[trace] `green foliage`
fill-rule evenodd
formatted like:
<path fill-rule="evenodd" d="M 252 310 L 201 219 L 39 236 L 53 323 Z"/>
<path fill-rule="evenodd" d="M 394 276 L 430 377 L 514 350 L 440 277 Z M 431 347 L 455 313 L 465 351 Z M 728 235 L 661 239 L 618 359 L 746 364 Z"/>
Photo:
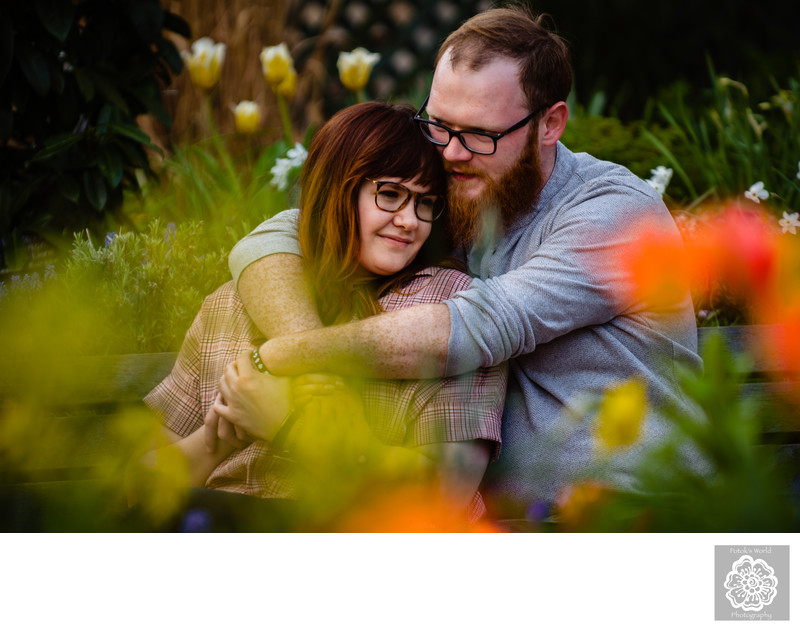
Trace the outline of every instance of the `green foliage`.
<path fill-rule="evenodd" d="M 625 166 L 635 174 L 645 179 L 650 178 L 650 171 L 664 162 L 663 155 L 646 136 L 648 129 L 643 121 L 624 123 L 616 118 L 589 113 L 582 107 L 575 105 L 570 113 L 567 125 L 562 137 L 562 142 L 574 152 L 586 152 L 599 159 L 614 162 Z M 672 147 L 678 139 L 677 132 L 650 126 L 648 131 L 658 134 L 668 146 Z M 590 107 L 588 112 L 595 111 L 602 108 Z"/>
<path fill-rule="evenodd" d="M 137 226 L 154 217 L 176 222 L 188 220 L 198 220 L 231 226 L 244 222 L 253 227 L 270 216 L 295 204 L 292 187 L 288 192 L 281 191 L 272 184 L 270 169 L 287 147 L 283 140 L 275 142 L 254 159 L 249 147 L 241 155 L 230 157 L 218 137 L 218 142 L 206 141 L 185 147 L 176 148 L 174 154 L 158 167 L 160 178 L 145 185 L 143 197 L 129 196 L 125 203 L 125 213 Z"/>
<path fill-rule="evenodd" d="M 800 181 L 796 177 L 800 155 L 800 80 L 789 78 L 788 89 L 782 89 L 774 82 L 775 93 L 769 100 L 753 105 L 746 85 L 724 77 L 718 77 L 711 71 L 713 90 L 711 102 L 702 108 L 688 104 L 686 94 L 679 90 L 673 96 L 671 105 L 658 103 L 658 111 L 669 126 L 671 142 L 665 142 L 664 136 L 653 130 L 645 131 L 645 135 L 661 150 L 667 165 L 674 169 L 677 178 L 688 196 L 679 200 L 685 204 L 695 204 L 706 199 L 718 201 L 742 196 L 755 182 L 761 181 L 772 196 L 763 206 L 775 209 L 776 214 L 800 206 Z M 675 187 L 668 190 L 675 196 Z"/>
<path fill-rule="evenodd" d="M 29 2 L 4 3 L 0 10 L 0 235 L 4 238 L 6 263 L 17 268 L 23 264 L 13 246 L 20 233 L 37 233 L 57 245 L 67 245 L 70 232 L 87 228 L 97 236 L 105 233 L 110 215 L 119 220 L 124 189 L 138 190 L 137 173 L 152 175 L 146 148 L 151 148 L 149 137 L 136 126 L 136 116 L 149 113 L 165 124 L 171 123 L 162 105 L 161 89 L 182 69 L 182 61 L 173 43 L 164 36 L 165 29 L 189 37 L 189 27 L 181 18 L 163 9 L 157 0 L 36 0 Z"/>
<path fill-rule="evenodd" d="M 104 315 L 107 326 L 95 331 L 91 340 L 86 341 L 85 353 L 90 354 L 171 351 L 177 350 L 204 297 L 231 278 L 227 267 L 227 254 L 241 235 L 231 229 L 207 230 L 201 222 L 191 221 L 167 225 L 154 219 L 144 232 L 125 232 L 107 237 L 105 245 L 95 246 L 88 235 L 77 235 L 62 278 L 67 299 L 83 301 L 91 291 L 93 308 Z M 80 308 L 73 303 L 64 308 Z"/>
<path fill-rule="evenodd" d="M 589 530 L 622 531 L 641 528 L 654 532 L 771 532 L 796 531 L 800 524 L 800 501 L 791 492 L 791 481 L 799 475 L 797 464 L 781 455 L 775 448 L 760 444 L 760 433 L 774 412 L 741 392 L 742 376 L 749 361 L 746 356 L 731 354 L 720 335 L 710 339 L 703 352 L 704 375 L 687 374 L 682 377 L 682 390 L 693 408 L 692 412 L 672 411 L 673 433 L 667 440 L 646 452 L 639 460 L 631 491 L 610 493 L 595 509 L 587 526 Z"/>

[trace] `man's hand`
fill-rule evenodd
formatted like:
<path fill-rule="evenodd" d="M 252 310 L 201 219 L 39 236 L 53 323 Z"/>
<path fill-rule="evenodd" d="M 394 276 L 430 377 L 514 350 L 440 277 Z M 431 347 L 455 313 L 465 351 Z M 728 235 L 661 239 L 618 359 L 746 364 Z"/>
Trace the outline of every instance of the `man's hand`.
<path fill-rule="evenodd" d="M 212 409 L 220 417 L 235 426 L 237 437 L 242 438 L 244 432 L 251 436 L 266 440 L 271 440 L 290 411 L 289 386 L 289 379 L 259 372 L 252 364 L 249 352 L 245 352 L 227 366 L 220 381 L 220 391 L 221 397 L 216 400 Z"/>

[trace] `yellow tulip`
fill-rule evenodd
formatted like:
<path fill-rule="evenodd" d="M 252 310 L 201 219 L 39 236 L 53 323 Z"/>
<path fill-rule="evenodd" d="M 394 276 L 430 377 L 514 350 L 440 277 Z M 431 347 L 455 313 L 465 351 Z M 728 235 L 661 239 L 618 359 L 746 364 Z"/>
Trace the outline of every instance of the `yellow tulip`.
<path fill-rule="evenodd" d="M 294 96 L 297 85 L 297 74 L 293 67 L 290 70 L 278 86 L 275 88 L 278 94 L 279 94 L 289 101 Z"/>
<path fill-rule="evenodd" d="M 368 81 L 372 68 L 380 60 L 380 55 L 359 47 L 349 53 L 343 52 L 340 53 L 337 61 L 337 66 L 342 84 L 349 90 L 357 93 L 364 89 Z"/>
<path fill-rule="evenodd" d="M 252 133 L 258 129 L 260 122 L 260 109 L 255 102 L 245 100 L 237 104 L 234 110 L 235 122 L 236 130 L 241 133 Z"/>
<path fill-rule="evenodd" d="M 192 52 L 182 51 L 182 57 L 188 66 L 191 80 L 194 85 L 203 90 L 208 90 L 214 87 L 220 79 L 221 69 L 225 57 L 226 47 L 223 43 L 215 43 L 209 38 L 205 37 L 199 39 L 192 44 Z"/>
<path fill-rule="evenodd" d="M 640 378 L 633 378 L 607 390 L 599 409 L 595 434 L 597 440 L 603 448 L 611 449 L 633 445 L 638 439 L 646 412 L 647 406 L 646 385 Z"/>
<path fill-rule="evenodd" d="M 270 85 L 274 89 L 282 83 L 290 73 L 294 73 L 294 65 L 288 47 L 284 42 L 276 46 L 268 47 L 263 48 L 259 56 L 262 68 L 262 72 L 265 79 Z"/>

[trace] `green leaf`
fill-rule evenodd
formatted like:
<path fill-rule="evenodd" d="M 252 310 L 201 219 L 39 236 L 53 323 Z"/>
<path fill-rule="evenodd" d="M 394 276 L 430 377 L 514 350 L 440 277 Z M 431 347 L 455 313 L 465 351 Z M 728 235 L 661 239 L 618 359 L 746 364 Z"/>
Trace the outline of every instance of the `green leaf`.
<path fill-rule="evenodd" d="M 107 145 L 100 147 L 98 154 L 98 166 L 102 174 L 113 189 L 117 188 L 122 180 L 123 172 L 123 162 L 119 152 L 115 147 Z"/>
<path fill-rule="evenodd" d="M 183 68 L 183 60 L 177 48 L 172 41 L 162 37 L 158 44 L 164 59 L 172 72 L 176 75 L 180 74 Z"/>
<path fill-rule="evenodd" d="M 58 192 L 66 199 L 74 203 L 78 202 L 80 195 L 80 187 L 77 181 L 72 176 L 65 174 L 59 176 L 57 184 Z"/>
<path fill-rule="evenodd" d="M 92 79 L 95 87 L 106 100 L 115 105 L 125 114 L 129 114 L 128 106 L 124 99 L 115 86 L 105 77 L 101 74 L 87 69 L 87 73 Z"/>
<path fill-rule="evenodd" d="M 39 95 L 43 97 L 47 95 L 50 89 L 50 72 L 44 56 L 38 51 L 26 47 L 18 52 L 17 58 L 28 82 L 31 86 Z"/>
<path fill-rule="evenodd" d="M 94 97 L 95 91 L 94 84 L 90 76 L 81 68 L 76 66 L 73 71 L 80 92 L 82 96 L 87 103 L 91 101 Z"/>
<path fill-rule="evenodd" d="M 79 142 L 84 138 L 83 134 L 60 134 L 46 139 L 44 148 L 32 157 L 31 163 L 43 161 L 56 155 L 64 151 Z"/>
<path fill-rule="evenodd" d="M 108 195 L 104 179 L 99 171 L 92 169 L 83 172 L 83 184 L 85 193 L 90 204 L 97 210 L 103 210 L 107 203 Z"/>
<path fill-rule="evenodd" d="M 135 126 L 123 123 L 108 123 L 107 129 L 151 148 L 151 140 L 149 136 L 139 128 Z"/>
<path fill-rule="evenodd" d="M 73 24 L 74 15 L 72 2 L 66 2 L 62 0 L 36 0 L 35 5 L 36 11 L 46 30 L 49 32 L 61 42 L 64 42 Z"/>
<path fill-rule="evenodd" d="M 190 26 L 185 20 L 176 14 L 166 11 L 164 13 L 163 23 L 164 29 L 171 31 L 187 39 L 191 39 L 192 35 Z"/>

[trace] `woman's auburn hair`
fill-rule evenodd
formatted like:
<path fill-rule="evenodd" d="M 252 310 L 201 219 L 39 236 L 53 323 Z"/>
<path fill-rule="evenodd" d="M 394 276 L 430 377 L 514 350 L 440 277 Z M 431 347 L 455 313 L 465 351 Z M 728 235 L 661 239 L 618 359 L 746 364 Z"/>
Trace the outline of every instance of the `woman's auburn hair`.
<path fill-rule="evenodd" d="M 360 228 L 358 214 L 358 196 L 366 178 L 396 177 L 406 180 L 414 179 L 434 193 L 446 195 L 446 177 L 441 158 L 435 146 L 424 137 L 413 119 L 415 111 L 411 106 L 368 101 L 340 110 L 318 131 L 311 142 L 301 178 L 299 237 L 306 275 L 319 314 L 325 326 L 381 312 L 377 299 L 383 292 L 404 285 L 418 271 L 436 260 L 427 244 L 409 267 L 395 275 L 359 282 Z M 435 221 L 428 242 L 435 241 L 443 252 L 449 242 Z"/>

